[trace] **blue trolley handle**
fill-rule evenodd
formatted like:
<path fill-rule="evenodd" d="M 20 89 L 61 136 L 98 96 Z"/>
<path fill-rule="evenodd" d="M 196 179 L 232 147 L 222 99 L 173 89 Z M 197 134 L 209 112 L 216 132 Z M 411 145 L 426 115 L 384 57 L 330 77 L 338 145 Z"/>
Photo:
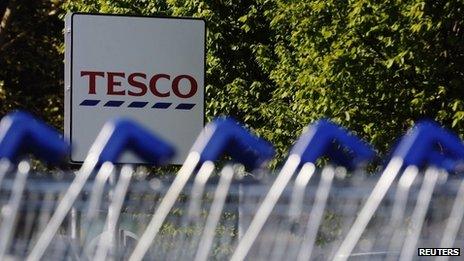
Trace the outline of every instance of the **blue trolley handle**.
<path fill-rule="evenodd" d="M 52 164 L 57 164 L 63 161 L 69 153 L 70 147 L 68 143 L 62 139 L 59 133 L 51 127 L 35 118 L 29 113 L 18 111 L 5 116 L 0 123 L 0 158 L 5 158 L 14 163 L 18 163 L 25 154 L 31 153 L 42 160 L 43 160 Z"/>
<path fill-rule="evenodd" d="M 142 260 L 159 231 L 170 210 L 174 205 L 177 198 L 193 173 L 199 164 L 201 165 L 199 173 L 206 180 L 214 168 L 214 161 L 216 161 L 225 155 L 231 156 L 232 161 L 240 163 L 250 169 L 255 169 L 260 167 L 270 159 L 274 155 L 274 151 L 271 145 L 267 142 L 251 134 L 235 120 L 231 118 L 219 118 L 214 120 L 205 127 L 195 142 L 186 160 L 154 214 L 149 224 L 140 239 L 129 259 L 135 261 Z M 226 166 L 221 175 L 223 188 L 227 188 L 232 176 L 229 166 Z M 197 190 L 201 191 L 201 184 L 197 183 L 198 179 L 195 179 L 193 191 Z M 207 242 L 203 253 L 207 252 L 211 243 Z M 220 204 L 222 199 L 216 200 Z M 210 239 L 210 234 L 205 237 Z"/>
<path fill-rule="evenodd" d="M 95 168 L 99 168 L 101 164 L 108 162 L 112 164 L 117 161 L 124 151 L 129 150 L 134 152 L 146 161 L 155 164 L 162 164 L 167 162 L 174 154 L 174 148 L 136 123 L 126 119 L 116 119 L 106 123 L 91 148 L 87 157 L 77 175 L 66 192 L 53 215 L 28 257 L 28 260 L 39 260 L 43 255 L 54 236 L 86 182 L 94 171 Z"/>
<path fill-rule="evenodd" d="M 230 155 L 232 159 L 244 165 L 248 168 L 253 169 L 260 167 L 267 161 L 274 156 L 274 150 L 271 144 L 264 140 L 252 135 L 234 119 L 229 117 L 230 118 L 218 118 L 207 125 L 202 133 L 192 147 L 191 151 L 200 154 L 200 163 L 208 161 L 216 161 L 224 155 Z"/>
<path fill-rule="evenodd" d="M 69 151 L 69 144 L 63 140 L 59 134 L 55 130 L 26 112 L 19 111 L 6 115 L 0 123 L 0 159 L 2 159 L 2 173 L 0 173 L 0 185 L 3 178 L 9 169 L 6 166 L 13 164 L 18 164 L 18 169 L 13 181 L 12 190 L 9 200 L 6 206 L 9 210 L 9 214 L 3 217 L 0 226 L 0 256 L 2 260 L 8 249 L 11 242 L 11 238 L 14 233 L 16 218 L 31 165 L 26 161 L 19 163 L 27 154 L 33 154 L 38 158 L 52 164 L 56 164 L 61 162 L 65 158 Z"/>
<path fill-rule="evenodd" d="M 435 165 L 440 162 L 447 163 L 451 161 L 462 161 L 464 158 L 464 143 L 455 135 L 449 131 L 440 127 L 438 124 L 432 121 L 421 121 L 414 126 L 404 137 L 401 142 L 393 153 L 394 157 L 402 158 L 405 166 L 414 165 L 421 168 L 430 164 Z M 444 153 L 441 153 L 438 149 L 439 145 L 444 149 Z M 449 166 L 443 166 L 445 169 L 451 167 Z M 435 166 L 440 168 L 441 166 Z M 439 156 L 441 160 L 438 159 Z"/>
<path fill-rule="evenodd" d="M 347 235 L 335 255 L 335 260 L 346 260 L 353 250 L 371 218 L 374 214 L 394 180 L 404 167 L 414 166 L 418 169 L 426 166 L 433 165 L 438 168 L 448 168 L 450 163 L 454 161 L 456 162 L 464 160 L 464 145 L 460 139 L 447 130 L 440 127 L 437 123 L 430 121 L 421 121 L 414 126 L 401 140 L 394 152 L 392 158 L 386 167 L 380 178 Z M 442 146 L 447 153 L 441 155 L 437 149 L 438 143 Z"/>
<path fill-rule="evenodd" d="M 247 230 L 239 242 L 232 256 L 231 260 L 238 261 L 244 260 L 253 244 L 260 232 L 282 193 L 296 171 L 302 169 L 296 180 L 304 180 L 305 184 L 299 187 L 303 190 L 310 178 L 300 178 L 300 175 L 307 175 L 311 176 L 315 169 L 315 163 L 321 157 L 328 156 L 330 161 L 342 164 L 346 167 L 350 168 L 373 157 L 375 153 L 371 147 L 350 133 L 328 120 L 323 119 L 316 122 L 309 127 L 307 131 L 302 134 L 293 147 L 288 158 L 256 213 Z M 294 197 L 295 202 L 300 201 Z M 295 192 L 297 195 L 302 193 Z M 345 154 L 347 150 L 349 155 Z"/>

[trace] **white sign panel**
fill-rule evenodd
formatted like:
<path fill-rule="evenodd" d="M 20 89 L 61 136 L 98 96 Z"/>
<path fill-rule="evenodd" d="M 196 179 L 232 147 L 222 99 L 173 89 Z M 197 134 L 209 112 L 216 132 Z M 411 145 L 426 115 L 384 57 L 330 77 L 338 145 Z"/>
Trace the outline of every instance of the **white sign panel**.
<path fill-rule="evenodd" d="M 73 147 L 71 162 L 83 162 L 92 143 L 106 121 L 116 117 L 127 117 L 135 120 L 153 131 L 176 147 L 177 155 L 172 163 L 181 164 L 204 124 L 205 29 L 205 23 L 202 19 L 144 17 L 76 13 L 67 15 L 65 29 L 65 134 L 70 140 Z M 121 163 L 141 163 L 134 155 L 127 154 L 122 156 Z"/>

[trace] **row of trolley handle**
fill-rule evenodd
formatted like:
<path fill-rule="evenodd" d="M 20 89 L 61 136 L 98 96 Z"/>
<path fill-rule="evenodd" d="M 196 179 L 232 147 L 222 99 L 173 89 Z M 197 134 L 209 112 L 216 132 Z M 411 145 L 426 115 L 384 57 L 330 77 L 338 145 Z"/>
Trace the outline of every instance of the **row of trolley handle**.
<path fill-rule="evenodd" d="M 298 260 L 305 260 L 310 258 L 335 172 L 334 166 L 342 166 L 348 169 L 358 168 L 375 157 L 375 152 L 371 146 L 339 126 L 328 120 L 319 120 L 311 125 L 296 142 L 283 166 L 233 253 L 231 260 L 244 260 L 288 183 L 296 174 L 291 203 L 292 214 L 297 214 L 302 201 L 301 195 L 316 169 L 316 161 L 322 157 L 329 158 L 329 165 L 324 168 L 305 233 L 305 247 L 299 251 Z M 401 186 L 394 204 L 394 212 L 400 216 L 404 213 L 403 204 L 409 185 L 421 169 L 428 167 L 420 192 L 421 198 L 413 212 L 413 217 L 416 221 L 413 232 L 406 237 L 400 258 L 407 260 L 413 255 L 431 195 L 439 173 L 455 170 L 464 159 L 464 146 L 461 140 L 432 121 L 424 121 L 415 125 L 401 140 L 354 223 L 333 258 L 337 260 L 346 260 L 351 254 L 362 234 L 396 177 L 402 172 L 399 182 Z M 252 134 L 232 118 L 218 118 L 207 125 L 196 140 L 184 163 L 154 213 L 130 257 L 134 261 L 143 259 L 184 187 L 195 172 L 187 217 L 193 217 L 206 183 L 215 168 L 215 162 L 228 154 L 233 161 L 253 170 L 262 169 L 275 154 L 271 144 Z M 84 162 L 28 256 L 27 260 L 40 260 L 88 180 L 96 173 L 89 202 L 90 206 L 83 225 L 90 224 L 101 201 L 103 187 L 108 178 L 115 170 L 114 164 L 125 151 L 130 150 L 144 160 L 158 166 L 167 163 L 176 154 L 173 146 L 136 123 L 126 119 L 116 119 L 106 123 L 91 148 Z M 13 192 L 5 209 L 0 229 L 0 260 L 5 254 L 14 232 L 14 223 L 30 167 L 26 156 L 31 154 L 52 164 L 58 164 L 69 155 L 69 144 L 52 128 L 24 112 L 16 112 L 4 117 L 0 123 L 0 185 L 6 173 L 17 166 Z M 215 231 L 235 172 L 235 165 L 229 162 L 222 169 L 211 206 L 195 257 L 197 261 L 206 260 L 211 249 Z M 113 237 L 124 199 L 133 174 L 133 166 L 127 165 L 122 167 L 106 219 L 105 236 L 101 237 L 94 258 L 98 260 L 105 259 L 113 243 Z M 442 248 L 454 241 L 456 224 L 449 220 L 442 243 Z M 459 195 L 464 198 L 464 189 L 461 189 L 452 210 L 462 208 L 458 201 Z M 462 220 L 462 214 L 454 210 L 455 219 Z"/>
<path fill-rule="evenodd" d="M 157 165 L 161 165 L 169 161 L 174 155 L 173 147 L 136 123 L 126 119 L 117 119 L 106 123 L 91 148 L 82 166 L 61 200 L 48 223 L 29 254 L 26 260 L 39 260 L 44 254 L 86 183 L 92 175 L 96 173 L 89 202 L 89 211 L 85 216 L 84 226 L 91 223 L 96 213 L 91 211 L 97 209 L 101 200 L 104 183 L 115 170 L 114 164 L 125 151 L 129 150 L 133 152 L 145 161 Z M 245 166 L 251 170 L 261 167 L 274 156 L 274 150 L 269 143 L 252 135 L 233 119 L 220 118 L 207 125 L 198 138 L 170 188 L 158 207 L 132 255 L 131 260 L 141 259 L 157 234 L 161 226 L 179 194 L 194 171 L 199 169 L 194 183 L 197 188 L 205 183 L 214 168 L 214 161 L 218 160 L 224 154 L 230 155 L 233 160 Z M 112 242 L 123 201 L 132 176 L 133 170 L 130 164 L 122 167 L 117 184 L 114 189 L 114 197 L 111 202 L 105 224 L 107 233 L 101 237 L 93 259 L 102 260 L 106 258 Z M 204 249 L 198 252 L 199 257 L 209 252 L 214 234 L 214 228 L 218 221 L 225 198 L 227 191 L 234 173 L 232 165 L 226 165 L 221 173 L 221 179 L 215 195 L 222 194 L 213 204 L 217 211 L 211 211 L 207 222 L 210 229 L 204 231 L 202 238 Z M 1 124 L 5 132 L 12 133 L 16 131 L 22 116 L 26 115 L 30 122 L 39 122 L 27 113 L 17 113 L 5 117 Z M 30 143 L 25 146 L 33 151 L 43 151 L 45 155 L 53 155 L 44 150 L 34 143 Z M 54 138 L 59 140 L 66 147 L 63 151 L 68 152 L 70 147 L 54 132 Z M 38 141 L 51 141 L 50 137 L 40 137 Z M 33 135 L 40 130 L 30 126 L 30 130 Z M 83 255 L 83 249 L 79 251 Z M 22 191 L 17 190 L 20 195 Z M 22 151 L 26 153 L 31 151 Z"/>

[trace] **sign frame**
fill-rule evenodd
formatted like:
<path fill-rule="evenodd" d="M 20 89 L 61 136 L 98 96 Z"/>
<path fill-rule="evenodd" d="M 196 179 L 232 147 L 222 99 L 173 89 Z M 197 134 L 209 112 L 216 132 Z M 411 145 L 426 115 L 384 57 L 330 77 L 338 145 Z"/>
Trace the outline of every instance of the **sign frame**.
<path fill-rule="evenodd" d="M 123 17 L 134 18 L 157 19 L 184 20 L 189 20 L 202 21 L 204 29 L 203 50 L 203 87 L 203 108 L 202 115 L 203 119 L 202 126 L 204 127 L 206 123 L 206 88 L 207 84 L 206 77 L 207 42 L 207 23 L 205 19 L 200 17 L 169 16 L 155 15 L 143 15 L 123 14 L 101 13 L 74 12 L 70 13 L 67 13 L 65 17 L 65 32 L 64 30 L 65 38 L 65 51 L 64 55 L 65 60 L 64 77 L 64 134 L 73 149 L 72 129 L 73 125 L 72 112 L 73 93 L 72 89 L 73 79 L 73 39 L 74 15 L 100 16 Z M 148 166 L 152 166 L 152 163 L 142 162 L 127 162 L 119 161 L 114 165 L 134 164 Z M 84 161 L 72 159 L 74 154 L 70 153 L 69 160 L 69 164 L 74 165 L 82 165 Z M 183 164 L 170 163 L 169 166 L 180 166 Z M 194 141 L 192 141 L 193 146 Z"/>

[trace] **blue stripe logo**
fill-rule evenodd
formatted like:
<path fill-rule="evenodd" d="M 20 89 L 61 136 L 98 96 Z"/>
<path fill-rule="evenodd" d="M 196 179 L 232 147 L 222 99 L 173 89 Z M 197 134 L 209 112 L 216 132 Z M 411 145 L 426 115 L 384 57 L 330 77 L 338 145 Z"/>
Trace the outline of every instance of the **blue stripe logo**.
<path fill-rule="evenodd" d="M 79 104 L 82 106 L 95 106 L 101 101 L 99 100 L 90 100 L 88 99 L 83 101 Z"/>
<path fill-rule="evenodd" d="M 133 108 L 141 108 L 145 107 L 148 103 L 149 102 L 140 102 L 136 101 L 131 103 L 130 103 L 128 107 Z"/>
<path fill-rule="evenodd" d="M 171 103 L 157 102 L 159 103 L 155 103 L 152 107 L 153 108 L 162 109 L 166 109 L 168 108 L 173 104 Z"/>
<path fill-rule="evenodd" d="M 109 100 L 109 101 L 104 102 L 103 107 L 122 107 L 125 103 L 125 101 L 115 100 Z M 130 108 L 145 108 L 149 103 L 150 102 L 140 101 L 133 101 L 135 102 L 131 102 L 127 105 L 124 105 Z M 156 109 L 166 109 L 170 108 L 173 104 L 174 103 L 164 102 L 157 102 L 152 105 L 151 108 Z M 180 103 L 175 106 L 174 109 L 179 110 L 190 110 L 194 108 L 196 104 L 190 103 Z M 80 106 L 96 106 L 100 104 L 101 100 L 97 100 L 85 99 L 80 104 Z"/>
<path fill-rule="evenodd" d="M 119 107 L 125 102 L 123 101 L 119 101 L 111 100 L 107 102 L 103 105 L 106 107 Z"/>
<path fill-rule="evenodd" d="M 191 110 L 195 105 L 196 104 L 186 103 L 183 103 L 179 104 L 176 108 L 176 109 L 181 110 Z"/>

